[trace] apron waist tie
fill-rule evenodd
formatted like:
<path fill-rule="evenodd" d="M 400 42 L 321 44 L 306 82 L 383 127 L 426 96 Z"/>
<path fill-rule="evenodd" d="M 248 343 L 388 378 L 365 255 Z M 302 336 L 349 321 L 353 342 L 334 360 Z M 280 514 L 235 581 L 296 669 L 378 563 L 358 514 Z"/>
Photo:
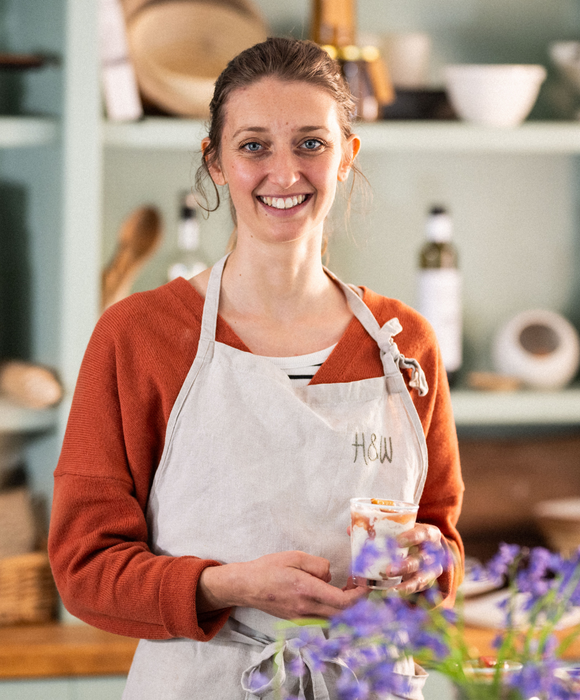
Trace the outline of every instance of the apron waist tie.
<path fill-rule="evenodd" d="M 230 617 L 228 636 L 230 640 L 252 645 L 262 646 L 263 650 L 257 661 L 243 672 L 241 680 L 242 687 L 245 692 L 244 700 L 279 700 L 281 688 L 299 700 L 332 700 L 326 680 L 320 667 L 320 663 L 335 666 L 335 671 L 346 670 L 357 680 L 355 672 L 341 659 L 322 657 L 314 659 L 309 650 L 309 644 L 299 636 L 291 637 L 279 641 Z M 392 699 L 411 700 L 424 700 L 422 691 L 427 675 L 421 667 L 414 663 L 413 658 L 404 658 L 397 663 L 394 675 L 400 678 L 401 691 L 387 696 Z M 323 642 L 326 638 L 321 628 L 316 625 L 286 630 L 286 634 L 299 634 L 308 628 L 310 640 Z M 302 676 L 292 671 L 302 670 Z M 292 669 L 293 664 L 299 668 Z M 290 674 L 286 670 L 288 665 Z"/>
<path fill-rule="evenodd" d="M 307 643 L 299 637 L 293 637 L 278 641 L 230 617 L 229 623 L 230 631 L 229 638 L 242 643 L 265 646 L 257 661 L 243 672 L 241 680 L 242 687 L 245 692 L 245 700 L 273 700 L 279 697 L 280 688 L 284 688 L 300 700 L 306 700 L 306 687 L 310 686 L 313 700 L 330 700 L 329 690 L 318 660 L 314 660 L 309 652 Z M 344 661 L 338 659 L 320 658 L 323 663 L 341 667 L 354 674 Z M 314 626 L 308 628 L 312 639 L 325 639 L 321 628 Z M 295 665 L 303 671 L 301 675 L 292 673 L 291 665 Z M 301 627 L 296 629 L 297 635 L 305 628 Z M 287 671 L 287 665 L 290 669 L 290 675 Z"/>

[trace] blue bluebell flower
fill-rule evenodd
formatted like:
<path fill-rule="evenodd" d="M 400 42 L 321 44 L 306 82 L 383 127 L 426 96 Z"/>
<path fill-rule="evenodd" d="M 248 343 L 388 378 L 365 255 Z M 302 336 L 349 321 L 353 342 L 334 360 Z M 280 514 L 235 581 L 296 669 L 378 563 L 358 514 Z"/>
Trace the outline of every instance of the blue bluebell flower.
<path fill-rule="evenodd" d="M 300 640 L 307 663 L 322 671 L 327 661 L 340 660 L 349 666 L 336 682 L 339 700 L 367 700 L 378 694 L 399 694 L 407 680 L 394 672 L 397 660 L 410 656 L 417 656 L 456 679 L 465 681 L 461 666 L 468 658 L 468 648 L 461 640 L 461 624 L 456 611 L 440 607 L 442 596 L 435 586 L 413 601 L 391 592 L 362 599 L 328 621 L 328 636 L 314 635 L 305 628 Z M 559 641 L 552 631 L 562 615 L 574 605 L 580 603 L 580 550 L 567 560 L 542 548 L 527 549 L 502 543 L 497 554 L 486 568 L 485 575 L 496 579 L 507 576 L 510 584 L 507 598 L 501 604 L 508 631 L 515 626 L 516 597 L 526 601 L 524 611 L 532 623 L 513 634 L 499 634 L 493 642 L 499 657 L 522 661 L 523 669 L 508 678 L 524 698 L 547 697 L 551 700 L 580 700 L 580 693 L 575 695 L 554 673 L 558 663 Z M 435 547 L 425 547 L 422 556 L 427 566 L 437 568 L 441 561 L 445 567 L 449 562 L 447 553 Z M 382 554 L 373 543 L 363 552 L 365 565 L 372 564 L 372 557 Z M 305 670 L 299 660 L 288 665 L 289 671 L 299 676 Z"/>
<path fill-rule="evenodd" d="M 486 568 L 489 576 L 493 579 L 500 579 L 509 573 L 510 568 L 521 554 L 521 548 L 517 545 L 512 545 L 504 543 L 501 543 L 497 554 L 491 559 Z"/>

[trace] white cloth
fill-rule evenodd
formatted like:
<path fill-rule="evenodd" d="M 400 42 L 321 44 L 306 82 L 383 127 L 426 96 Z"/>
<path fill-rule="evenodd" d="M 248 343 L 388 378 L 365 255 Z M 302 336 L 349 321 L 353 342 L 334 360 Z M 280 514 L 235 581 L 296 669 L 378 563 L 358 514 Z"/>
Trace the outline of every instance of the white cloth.
<path fill-rule="evenodd" d="M 271 553 L 298 549 L 330 560 L 334 586 L 343 587 L 349 574 L 350 550 L 347 533 L 350 497 L 375 497 L 419 503 L 427 472 L 427 448 L 421 425 L 398 366 L 402 363 L 413 368 L 415 385 L 423 392 L 427 391 L 421 368 L 401 356 L 391 337 L 402 329 L 396 318 L 381 327 L 359 296 L 327 271 L 343 289 L 352 311 L 379 345 L 386 376 L 361 381 L 294 388 L 288 376 L 268 360 L 215 341 L 222 270 L 227 257 L 213 267 L 207 290 L 197 354 L 175 403 L 168 422 L 163 454 L 152 485 L 147 514 L 152 550 L 164 556 L 194 555 L 227 563 L 247 561 Z M 255 609 L 235 608 L 229 621 L 212 641 L 203 643 L 185 639 L 139 642 L 124 695 L 124 700 L 183 700 L 190 698 L 233 700 L 251 698 L 242 688 L 242 674 L 261 662 L 264 649 L 277 635 L 276 618 Z M 322 692 L 318 677 L 304 698 L 334 697 L 332 671 L 323 678 L 330 690 Z M 376 448 L 386 439 L 393 447 L 388 455 Z"/>
<path fill-rule="evenodd" d="M 293 387 L 307 386 L 312 378 L 319 368 L 330 355 L 336 346 L 335 344 L 320 351 L 304 355 L 296 356 L 282 357 L 260 356 L 268 360 L 284 371 L 291 378 Z"/>

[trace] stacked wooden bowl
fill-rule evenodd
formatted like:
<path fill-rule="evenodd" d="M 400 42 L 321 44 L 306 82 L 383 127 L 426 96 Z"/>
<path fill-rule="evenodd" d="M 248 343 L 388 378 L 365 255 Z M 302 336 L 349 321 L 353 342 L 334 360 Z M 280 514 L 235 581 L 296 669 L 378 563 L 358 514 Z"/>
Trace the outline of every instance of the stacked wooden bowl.
<path fill-rule="evenodd" d="M 130 54 L 140 90 L 145 101 L 167 113 L 188 117 L 205 118 L 208 114 L 215 81 L 230 60 L 242 50 L 266 39 L 268 33 L 266 23 L 251 0 L 215 0 L 208 2 L 197 0 L 123 0 Z"/>

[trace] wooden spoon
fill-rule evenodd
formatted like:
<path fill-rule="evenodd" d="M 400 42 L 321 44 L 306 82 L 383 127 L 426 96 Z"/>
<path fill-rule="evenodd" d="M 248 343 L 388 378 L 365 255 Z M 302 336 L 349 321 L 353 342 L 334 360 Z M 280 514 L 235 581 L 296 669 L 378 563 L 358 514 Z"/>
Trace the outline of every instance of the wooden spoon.
<path fill-rule="evenodd" d="M 160 215 L 157 209 L 147 205 L 136 210 L 124 221 L 119 233 L 119 238 L 117 248 L 112 259 L 102 273 L 101 302 L 102 311 L 114 303 L 128 296 L 139 271 L 151 256 L 159 244 L 162 236 L 162 224 Z"/>

